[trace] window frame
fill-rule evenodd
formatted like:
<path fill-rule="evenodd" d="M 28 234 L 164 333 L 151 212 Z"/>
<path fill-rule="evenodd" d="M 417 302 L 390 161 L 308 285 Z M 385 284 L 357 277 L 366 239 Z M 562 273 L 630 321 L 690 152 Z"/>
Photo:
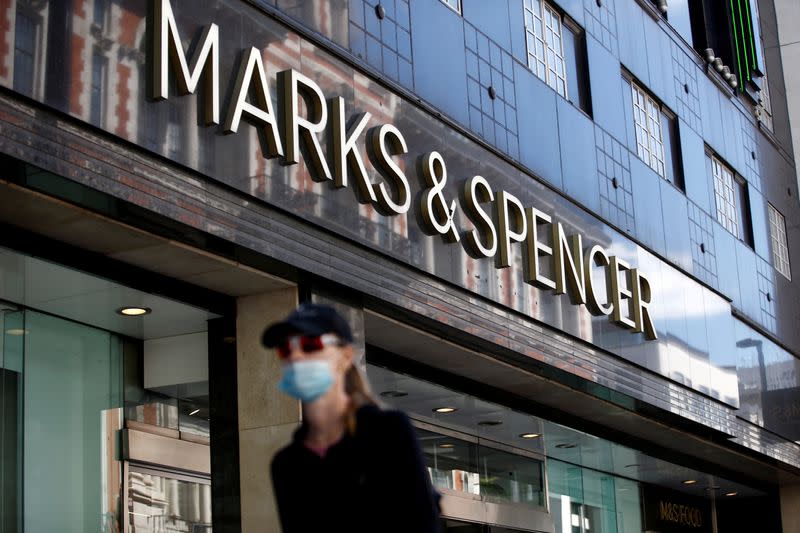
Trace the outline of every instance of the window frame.
<path fill-rule="evenodd" d="M 462 0 L 440 0 L 442 3 L 452 10 L 460 15 L 462 15 Z M 453 6 L 451 2 L 454 2 L 458 5 L 454 6 Z"/>
<path fill-rule="evenodd" d="M 666 151 L 664 147 L 664 133 L 661 120 L 662 107 L 658 101 L 636 81 L 632 79 L 630 81 L 633 111 L 634 133 L 636 145 L 636 152 L 638 156 L 642 160 L 663 179 L 667 179 L 666 172 L 667 168 L 666 159 Z"/>
<path fill-rule="evenodd" d="M 633 139 L 636 156 L 664 180 L 685 193 L 682 163 L 679 126 L 676 114 L 656 97 L 624 67 L 622 73 L 624 81 L 630 85 L 631 106 L 630 110 L 634 128 Z M 637 101 L 637 96 L 641 97 L 641 106 Z M 657 119 L 653 116 L 653 112 L 657 112 Z"/>
<path fill-rule="evenodd" d="M 750 212 L 750 207 L 748 187 L 746 180 L 713 151 L 707 150 L 706 154 L 710 161 L 710 165 L 715 211 L 715 220 L 736 238 L 753 248 L 752 218 Z M 715 171 L 719 169 L 719 174 Z M 721 184 L 721 189 L 717 187 Z"/>
<path fill-rule="evenodd" d="M 788 246 L 788 237 L 786 229 L 785 216 L 768 201 L 768 216 L 770 231 L 770 238 L 772 262 L 773 268 L 790 281 L 792 280 L 791 273 L 791 265 Z"/>
<path fill-rule="evenodd" d="M 547 0 L 523 0 L 523 24 L 525 35 L 527 67 L 540 79 L 565 99 L 570 100 L 567 75 L 567 63 L 564 50 L 564 36 L 565 26 L 572 28 L 575 24 L 570 24 L 569 18 Z M 536 47 L 537 43 L 542 46 L 541 57 L 537 54 Z M 541 35 L 536 33 L 537 20 L 541 28 Z M 529 45 L 529 36 L 534 40 L 534 50 Z M 553 26 L 551 21 L 557 22 L 557 35 Z M 533 26 L 527 23 L 529 13 Z M 558 40 L 558 51 L 555 47 L 555 36 Z M 543 69 L 543 75 L 539 74 L 540 64 Z M 538 6 L 538 14 L 533 10 Z M 551 76 L 555 76 L 555 80 L 551 80 Z"/>

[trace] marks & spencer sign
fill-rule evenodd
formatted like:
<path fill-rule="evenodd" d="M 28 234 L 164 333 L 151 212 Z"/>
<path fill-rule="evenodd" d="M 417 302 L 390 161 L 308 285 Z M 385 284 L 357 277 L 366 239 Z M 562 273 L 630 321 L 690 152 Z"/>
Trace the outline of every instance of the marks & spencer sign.
<path fill-rule="evenodd" d="M 618 326 L 643 335 L 648 341 L 658 338 L 650 313 L 652 289 L 646 274 L 597 244 L 585 243 L 582 233 L 570 233 L 551 215 L 523 202 L 507 191 L 494 189 L 487 178 L 476 174 L 464 181 L 457 198 L 448 198 L 444 190 L 449 178 L 445 158 L 436 150 L 410 155 L 418 161 L 416 176 L 408 176 L 396 159 L 410 154 L 403 133 L 392 124 L 375 124 L 371 113 L 347 109 L 343 96 L 324 94 L 315 81 L 294 69 L 286 69 L 269 80 L 260 48 L 229 51 L 242 54 L 232 87 L 221 87 L 220 58 L 220 27 L 210 23 L 196 37 L 192 55 L 187 57 L 169 0 L 151 1 L 151 52 L 148 62 L 152 81 L 149 96 L 154 100 L 167 100 L 171 78 L 180 94 L 203 93 L 203 123 L 227 134 L 238 134 L 243 120 L 259 130 L 264 157 L 277 159 L 284 165 L 296 165 L 302 157 L 316 180 L 329 183 L 328 195 L 347 187 L 355 187 L 360 202 L 371 205 L 386 218 L 413 212 L 423 231 L 464 249 L 472 258 L 492 260 L 498 270 L 511 266 L 512 247 L 519 247 L 523 260 L 523 281 L 538 288 L 568 295 L 574 305 L 584 305 L 594 316 L 607 316 Z M 455 222 L 459 209 L 474 226 L 466 231 L 460 230 Z M 409 179 L 418 179 L 423 192 L 413 199 Z M 220 94 L 232 95 L 223 103 Z M 599 269 L 604 276 L 592 275 Z"/>

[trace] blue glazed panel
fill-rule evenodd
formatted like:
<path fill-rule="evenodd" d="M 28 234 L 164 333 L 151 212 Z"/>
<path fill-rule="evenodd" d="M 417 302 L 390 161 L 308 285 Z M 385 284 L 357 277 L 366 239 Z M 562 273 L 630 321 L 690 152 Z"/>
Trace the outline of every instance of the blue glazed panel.
<path fill-rule="evenodd" d="M 599 212 L 600 207 L 596 157 L 591 157 L 586 155 L 595 151 L 595 136 L 593 123 L 587 116 L 562 98 L 556 98 L 558 118 L 558 132 L 561 148 L 561 164 L 563 180 L 563 189 L 565 193 L 574 198 L 592 211 Z"/>
<path fill-rule="evenodd" d="M 634 213 L 636 224 L 636 236 L 644 243 L 657 252 L 663 255 L 665 251 L 664 225 L 662 218 L 662 213 L 660 183 L 661 178 L 637 157 L 631 156 L 631 178 L 633 190 L 634 206 Z"/>
<path fill-rule="evenodd" d="M 739 285 L 738 271 L 737 267 L 736 246 L 737 239 L 729 232 L 720 225 L 721 224 L 713 224 L 714 234 L 715 251 L 717 260 L 717 273 L 719 284 L 719 290 L 731 300 L 735 306 L 739 307 L 741 303 L 741 295 Z"/>
<path fill-rule="evenodd" d="M 558 131 L 559 127 L 556 100 L 560 99 L 552 89 L 536 77 L 533 73 L 517 63 L 515 69 L 517 112 L 521 162 L 540 177 L 558 188 L 562 188 L 562 174 Z"/>
<path fill-rule="evenodd" d="M 507 2 L 487 2 L 483 0 L 462 0 L 462 12 L 464 19 L 472 24 L 507 50 L 511 50 L 511 39 L 510 35 L 516 32 L 524 33 L 523 19 L 520 12 L 519 24 L 510 27 L 509 16 L 510 7 Z"/>
<path fill-rule="evenodd" d="M 707 171 L 707 158 L 702 138 L 689 127 L 684 121 L 679 120 L 679 132 L 683 165 L 683 172 L 686 192 L 686 196 L 706 213 L 710 213 L 712 210 L 708 187 L 710 176 Z"/>
<path fill-rule="evenodd" d="M 625 28 L 618 34 L 620 62 L 637 78 L 646 85 L 650 86 L 650 79 L 648 65 L 648 57 L 644 27 L 644 20 L 645 14 L 635 2 L 623 1 L 617 3 L 617 22 L 619 28 Z"/>
<path fill-rule="evenodd" d="M 463 22 L 460 16 L 441 2 L 437 1 L 416 1 L 411 4 L 412 35 L 412 48 L 418 52 L 414 54 L 413 71 L 416 89 L 419 95 L 433 105 L 463 124 L 469 124 L 469 116 L 467 100 L 466 71 Z"/>
<path fill-rule="evenodd" d="M 754 253 L 747 245 L 737 239 L 736 244 L 736 257 L 738 269 L 738 274 L 741 300 L 739 309 L 756 322 L 760 322 L 761 312 L 757 279 L 756 257 Z"/>
<path fill-rule="evenodd" d="M 660 184 L 661 192 L 663 227 L 670 230 L 665 232 L 665 252 L 667 258 L 688 272 L 692 271 L 692 257 L 689 224 L 688 205 L 686 197 L 682 192 L 665 180 L 661 180 Z"/>
<path fill-rule="evenodd" d="M 620 140 L 626 139 L 625 114 L 623 108 L 622 89 L 623 85 L 619 61 L 592 36 L 587 36 L 586 41 L 588 61 L 591 66 L 589 70 L 592 99 L 592 108 L 595 122 Z"/>

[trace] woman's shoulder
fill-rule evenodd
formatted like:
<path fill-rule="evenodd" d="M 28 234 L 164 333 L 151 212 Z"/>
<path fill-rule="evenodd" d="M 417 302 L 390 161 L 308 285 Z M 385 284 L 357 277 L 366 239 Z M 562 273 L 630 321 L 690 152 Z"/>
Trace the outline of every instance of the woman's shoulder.
<path fill-rule="evenodd" d="M 277 472 L 283 471 L 287 469 L 293 469 L 299 460 L 298 446 L 296 440 L 292 440 L 291 442 L 276 452 L 271 461 L 271 468 L 273 475 Z"/>
<path fill-rule="evenodd" d="M 367 428 L 373 431 L 389 432 L 393 433 L 398 432 L 402 432 L 409 433 L 413 431 L 409 417 L 402 411 L 391 409 L 385 409 L 373 404 L 360 407 L 357 414 L 357 425 L 361 428 Z"/>

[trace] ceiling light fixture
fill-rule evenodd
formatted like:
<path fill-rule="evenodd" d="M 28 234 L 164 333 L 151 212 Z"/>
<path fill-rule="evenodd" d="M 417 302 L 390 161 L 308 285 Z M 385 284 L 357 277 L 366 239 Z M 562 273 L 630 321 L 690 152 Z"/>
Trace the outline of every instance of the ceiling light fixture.
<path fill-rule="evenodd" d="M 457 408 L 451 407 L 438 407 L 432 410 L 434 411 L 434 412 L 442 414 L 447 414 L 452 413 L 458 410 Z"/>
<path fill-rule="evenodd" d="M 487 427 L 497 426 L 501 425 L 504 422 L 497 420 L 483 420 L 476 423 L 480 426 L 489 426 Z"/>
<path fill-rule="evenodd" d="M 146 307 L 127 306 L 120 308 L 116 311 L 120 315 L 132 317 L 143 316 L 151 313 L 153 311 L 151 309 Z"/>
<path fill-rule="evenodd" d="M 5 333 L 11 336 L 20 336 L 28 334 L 28 330 L 19 328 L 13 328 L 6 330 Z"/>
<path fill-rule="evenodd" d="M 554 447 L 561 449 L 571 449 L 577 447 L 577 445 L 576 444 L 568 443 L 560 443 L 562 444 L 558 444 Z"/>
<path fill-rule="evenodd" d="M 536 433 L 523 433 L 518 436 L 524 439 L 532 439 L 540 437 L 540 434 Z"/>
<path fill-rule="evenodd" d="M 444 443 L 439 445 L 440 448 L 448 449 L 456 447 L 455 446 L 455 445 L 451 443 Z"/>
<path fill-rule="evenodd" d="M 697 483 L 697 480 L 692 479 L 682 480 L 683 485 L 684 484 L 689 485 Z"/>
<path fill-rule="evenodd" d="M 729 492 L 725 494 L 726 497 L 730 497 L 738 495 L 738 492 Z"/>
<path fill-rule="evenodd" d="M 192 416 L 196 414 L 201 410 L 199 408 L 189 413 L 189 416 Z"/>

